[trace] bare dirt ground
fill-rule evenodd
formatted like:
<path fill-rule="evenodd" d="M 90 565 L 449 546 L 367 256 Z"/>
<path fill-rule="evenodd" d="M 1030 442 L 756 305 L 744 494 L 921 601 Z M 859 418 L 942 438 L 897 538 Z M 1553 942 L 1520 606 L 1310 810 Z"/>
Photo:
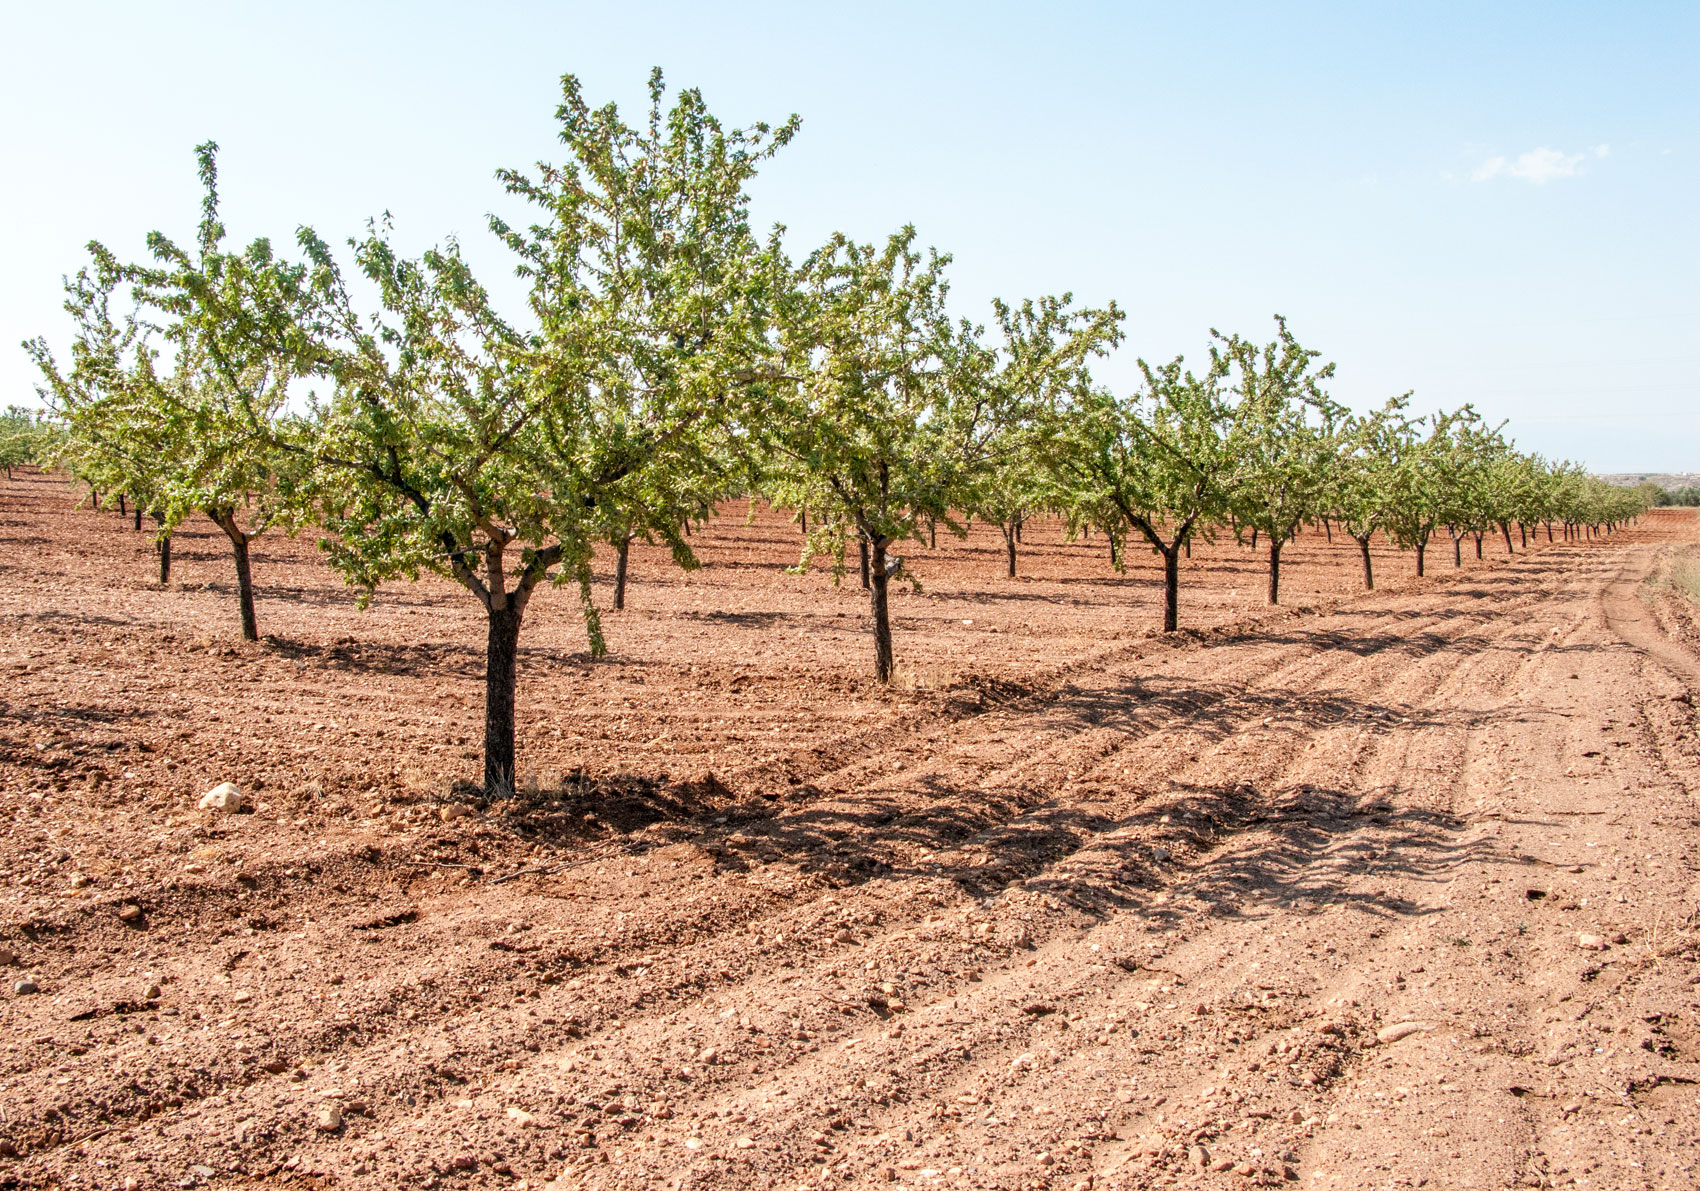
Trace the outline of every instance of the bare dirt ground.
<path fill-rule="evenodd" d="M 1696 622 L 1681 568 L 1698 538 L 1691 511 L 1659 512 L 1608 539 L 1433 561 L 1429 581 L 1382 551 L 1383 591 L 1359 593 L 1356 553 L 1308 532 L 1289 552 L 1282 612 L 1262 608 L 1262 558 L 1228 543 L 1203 549 L 1183 578 L 1183 635 L 1157 637 L 1154 568 L 1114 576 L 1096 541 L 1065 544 L 1054 525 L 1033 526 L 1020 580 L 1003 579 L 996 530 L 911 555 L 926 590 L 897 602 L 901 690 L 873 686 L 859 590 L 782 572 L 797 543 L 783 518 L 729 512 L 700 536 L 706 569 L 684 576 L 638 551 L 628 612 L 609 616 L 610 659 L 590 662 L 568 592 L 537 600 L 521 662 L 523 795 L 481 807 L 452 784 L 476 772 L 482 632 L 472 600 L 437 582 L 397 586 L 364 615 L 304 542 L 262 539 L 254 559 L 263 643 L 239 645 L 226 555 L 213 528 L 178 536 L 176 583 L 159 588 L 145 536 L 84 509 L 55 478 L 25 474 L 0 488 L 0 794 L 6 810 L 0 847 L 0 1184 L 11 1186 L 819 1187 L 1031 1188 L 1691 1186 L 1700 1126 L 1700 939 L 1695 936 Z M 198 795 L 223 779 L 244 787 L 255 814 L 197 812 Z"/>

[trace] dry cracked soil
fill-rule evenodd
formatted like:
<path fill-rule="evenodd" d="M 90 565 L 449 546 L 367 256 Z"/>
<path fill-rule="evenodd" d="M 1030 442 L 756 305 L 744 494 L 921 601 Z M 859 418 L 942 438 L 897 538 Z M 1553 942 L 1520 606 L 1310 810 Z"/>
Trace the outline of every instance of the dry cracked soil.
<path fill-rule="evenodd" d="M 860 592 L 792 573 L 796 530 L 781 516 L 730 511 L 698 532 L 705 570 L 685 576 L 638 549 L 628 611 L 610 617 L 611 658 L 589 660 L 568 598 L 540 599 L 521 659 L 523 791 L 497 803 L 474 798 L 481 634 L 472 602 L 443 584 L 399 585 L 363 615 L 305 541 L 261 539 L 255 561 L 263 642 L 240 645 L 217 529 L 183 531 L 173 584 L 155 584 L 147 536 L 83 506 L 59 478 L 23 472 L 0 488 L 0 673 L 0 881 L 0 1186 L 27 1187 L 931 1188 L 1372 1187 L 1692 1188 L 1700 1126 L 1700 938 L 1696 937 L 1697 641 L 1690 596 L 1671 576 L 1700 539 L 1691 511 L 1660 511 L 1606 538 L 1434 555 L 1429 579 L 1382 549 L 1383 588 L 1361 593 L 1355 553 L 1309 531 L 1289 551 L 1287 610 L 1260 609 L 1260 557 L 1229 542 L 1200 548 L 1183 581 L 1183 634 L 1153 634 L 1155 571 L 1142 559 L 1124 576 L 1047 522 L 1025 534 L 1021 580 L 1004 579 L 995 529 L 913 552 L 924 590 L 898 599 L 899 686 L 870 683 Z M 225 779 L 243 788 L 251 814 L 197 810 L 200 793 Z"/>

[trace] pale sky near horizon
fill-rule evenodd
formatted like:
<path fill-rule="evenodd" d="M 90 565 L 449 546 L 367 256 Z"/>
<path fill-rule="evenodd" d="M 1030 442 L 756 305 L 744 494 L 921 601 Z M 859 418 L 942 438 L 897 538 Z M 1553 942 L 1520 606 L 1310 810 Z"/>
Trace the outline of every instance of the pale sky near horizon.
<path fill-rule="evenodd" d="M 301 222 L 339 243 L 387 209 L 409 251 L 455 234 L 498 295 L 510 262 L 484 229 L 484 214 L 504 204 L 493 170 L 558 158 L 552 118 L 562 72 L 578 74 L 592 103 L 614 100 L 638 119 L 650 66 L 662 66 L 672 87 L 696 86 L 728 124 L 802 115 L 802 132 L 754 184 L 757 221 L 785 223 L 794 256 L 838 230 L 873 240 L 906 222 L 955 258 L 953 296 L 959 313 L 983 319 L 990 300 L 1070 290 L 1084 303 L 1120 302 L 1128 343 L 1098 372 L 1118 388 L 1133 384 L 1135 357 L 1202 356 L 1210 326 L 1268 339 L 1275 311 L 1339 367 L 1334 395 L 1361 409 L 1411 388 L 1419 410 L 1473 402 L 1525 447 L 1604 471 L 1700 471 L 1700 4 L 786 4 L 99 3 L 8 6 L 0 65 L 0 219 L 0 403 L 33 403 L 34 374 L 18 342 L 39 332 L 63 349 L 60 278 L 80 266 L 90 238 L 137 257 L 151 227 L 187 238 L 197 216 L 193 145 L 218 140 L 225 219 L 238 242 L 263 233 L 286 243 Z"/>

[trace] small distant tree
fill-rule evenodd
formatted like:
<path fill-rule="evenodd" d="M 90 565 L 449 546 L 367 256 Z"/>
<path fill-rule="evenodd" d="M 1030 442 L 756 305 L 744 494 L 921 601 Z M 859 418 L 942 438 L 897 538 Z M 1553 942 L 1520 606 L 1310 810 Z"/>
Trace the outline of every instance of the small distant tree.
<path fill-rule="evenodd" d="M 963 407 L 952 375 L 973 360 L 974 343 L 958 337 L 945 309 L 947 257 L 916 250 L 914 229 L 906 226 L 882 246 L 858 244 L 839 233 L 801 263 L 783 327 L 785 358 L 794 383 L 776 396 L 776 410 L 762 425 L 774 472 L 770 487 L 780 504 L 813 512 L 798 568 L 805 571 L 816 557 L 829 557 L 835 584 L 845 574 L 845 549 L 853 536 L 868 546 L 870 603 L 876 677 L 887 683 L 895 670 L 888 595 L 892 578 L 913 580 L 891 548 L 904 540 L 924 541 L 920 526 L 937 521 L 959 534 L 966 532 L 951 510 L 965 494 L 995 432 L 990 412 Z"/>
<path fill-rule="evenodd" d="M 985 458 L 972 480 L 969 512 L 999 527 L 1005 541 L 1008 577 L 1017 577 L 1017 550 L 1027 516 L 1066 499 L 1045 459 L 1058 457 L 1054 446 L 1069 418 L 1060 412 L 1071 405 L 1071 395 L 1091 390 L 1088 362 L 1119 342 L 1121 313 L 1113 303 L 1104 309 L 1073 310 L 1071 294 L 1023 302 L 1018 308 L 994 300 L 994 311 L 1003 342 L 999 348 L 982 350 L 978 366 L 962 370 L 960 384 L 991 420 L 994 428 Z"/>
<path fill-rule="evenodd" d="M 1235 335 L 1228 338 L 1213 330 L 1212 358 L 1231 380 L 1236 405 L 1232 449 L 1236 459 L 1235 479 L 1226 499 L 1237 531 L 1266 535 L 1269 563 L 1268 604 L 1278 604 L 1281 551 L 1303 523 L 1324 512 L 1335 465 L 1337 423 L 1343 409 L 1328 397 L 1321 385 L 1334 374 L 1334 364 L 1314 366 L 1321 353 L 1302 347 L 1289 332 L 1285 319 L 1277 315 L 1277 339 L 1261 348 Z"/>
<path fill-rule="evenodd" d="M 100 466 L 138 502 L 147 502 L 160 526 L 163 577 L 169 571 L 168 536 L 186 517 L 203 513 L 225 533 L 232 546 L 242 636 L 258 640 L 250 554 L 250 541 L 275 525 L 288 523 L 299 458 L 279 448 L 278 429 L 291 384 L 298 376 L 299 330 L 319 301 L 312 262 L 284 262 L 263 237 L 236 253 L 221 248 L 226 231 L 219 215 L 215 143 L 208 142 L 195 149 L 204 192 L 195 245 L 186 250 L 158 231 L 147 236 L 152 265 L 122 264 L 104 245 L 90 244 L 95 267 L 79 275 L 67 307 L 80 322 L 71 375 L 60 376 L 43 342 L 30 346 L 64 412 L 84 467 Z M 109 312 L 112 292 L 123 283 L 132 286 L 140 310 L 119 329 Z M 155 367 L 163 346 L 170 369 Z"/>
<path fill-rule="evenodd" d="M 1391 482 L 1396 443 L 1408 420 L 1409 394 L 1391 399 L 1382 409 L 1366 416 L 1349 418 L 1342 427 L 1330 504 L 1342 528 L 1360 547 L 1365 589 L 1375 588 L 1370 545 L 1375 534 L 1384 530 L 1390 514 Z"/>
<path fill-rule="evenodd" d="M 1125 569 L 1125 548 L 1117 552 L 1125 527 L 1138 532 L 1164 563 L 1164 632 L 1177 630 L 1180 556 L 1195 536 L 1210 533 L 1214 521 L 1224 514 L 1238 459 L 1237 411 L 1224 392 L 1227 359 L 1217 355 L 1201 376 L 1188 371 L 1181 357 L 1159 367 L 1138 361 L 1145 380 L 1141 391 L 1123 400 L 1103 389 L 1088 389 L 1066 408 L 1056 428 L 1051 464 L 1069 495 L 1075 524 L 1099 524 L 1107 528 L 1117 569 Z"/>
<path fill-rule="evenodd" d="M 52 460 L 64 438 L 63 427 L 51 417 L 46 409 L 30 409 L 13 405 L 0 414 L 0 466 L 4 466 L 8 480 L 13 477 L 13 468 L 23 466 L 44 466 Z"/>

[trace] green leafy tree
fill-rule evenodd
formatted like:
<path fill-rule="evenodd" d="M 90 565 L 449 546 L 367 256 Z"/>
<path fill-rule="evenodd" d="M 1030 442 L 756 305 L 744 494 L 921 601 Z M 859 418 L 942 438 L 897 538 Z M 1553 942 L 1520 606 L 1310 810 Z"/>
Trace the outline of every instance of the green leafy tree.
<path fill-rule="evenodd" d="M 1261 348 L 1237 335 L 1226 337 L 1213 330 L 1212 354 L 1218 368 L 1231 378 L 1236 408 L 1232 449 L 1236 462 L 1234 481 L 1226 497 L 1236 529 L 1266 535 L 1269 563 L 1268 603 L 1278 604 L 1281 552 L 1302 524 L 1325 511 L 1337 453 L 1337 423 L 1343 411 L 1321 387 L 1334 374 L 1334 364 L 1314 365 L 1321 353 L 1302 347 L 1289 331 L 1285 319 L 1277 315 L 1277 339 Z"/>
<path fill-rule="evenodd" d="M 1157 367 L 1138 361 L 1145 380 L 1141 390 L 1125 400 L 1103 389 L 1087 389 L 1063 409 L 1053 437 L 1050 462 L 1071 502 L 1071 519 L 1077 524 L 1098 524 L 1108 528 L 1117 570 L 1125 568 L 1125 550 L 1114 549 L 1126 528 L 1137 531 L 1164 563 L 1164 632 L 1177 630 L 1180 556 L 1194 537 L 1209 534 L 1215 521 L 1225 513 L 1227 493 L 1233 488 L 1241 438 L 1236 431 L 1238 412 L 1225 391 L 1227 358 L 1213 355 L 1211 365 L 1200 377 L 1186 368 L 1182 357 Z"/>
<path fill-rule="evenodd" d="M 1384 408 L 1366 416 L 1349 418 L 1341 431 L 1341 449 L 1337 457 L 1332 500 L 1333 511 L 1343 530 L 1359 545 L 1365 589 L 1374 589 L 1371 543 L 1376 533 L 1385 531 L 1390 515 L 1397 444 L 1409 425 L 1409 394 L 1390 399 Z"/>
<path fill-rule="evenodd" d="M 541 583 L 577 581 L 592 654 L 605 648 L 590 590 L 593 544 L 645 530 L 668 542 L 681 564 L 695 565 L 677 514 L 684 495 L 702 496 L 703 477 L 728 428 L 774 374 L 768 324 L 773 282 L 786 279 L 776 248 L 762 246 L 749 231 L 746 188 L 761 163 L 792 137 L 797 123 L 728 131 L 710 114 L 697 91 L 686 90 L 666 109 L 660 72 L 654 74 L 647 123 L 633 128 L 612 104 L 592 111 L 569 75 L 557 114 L 567 164 L 501 174 L 508 190 L 532 203 L 539 219 L 525 228 L 491 220 L 530 285 L 526 330 L 497 312 L 452 243 L 413 262 L 397 256 L 380 228 L 357 247 L 356 259 L 384 307 L 374 321 L 357 317 L 343 288 L 332 305 L 339 336 L 322 364 L 338 381 L 332 400 L 314 411 L 313 449 L 332 562 L 352 581 L 369 590 L 388 578 L 435 570 L 476 596 L 487 616 L 484 788 L 493 795 L 513 789 L 518 639 L 526 607 Z"/>

